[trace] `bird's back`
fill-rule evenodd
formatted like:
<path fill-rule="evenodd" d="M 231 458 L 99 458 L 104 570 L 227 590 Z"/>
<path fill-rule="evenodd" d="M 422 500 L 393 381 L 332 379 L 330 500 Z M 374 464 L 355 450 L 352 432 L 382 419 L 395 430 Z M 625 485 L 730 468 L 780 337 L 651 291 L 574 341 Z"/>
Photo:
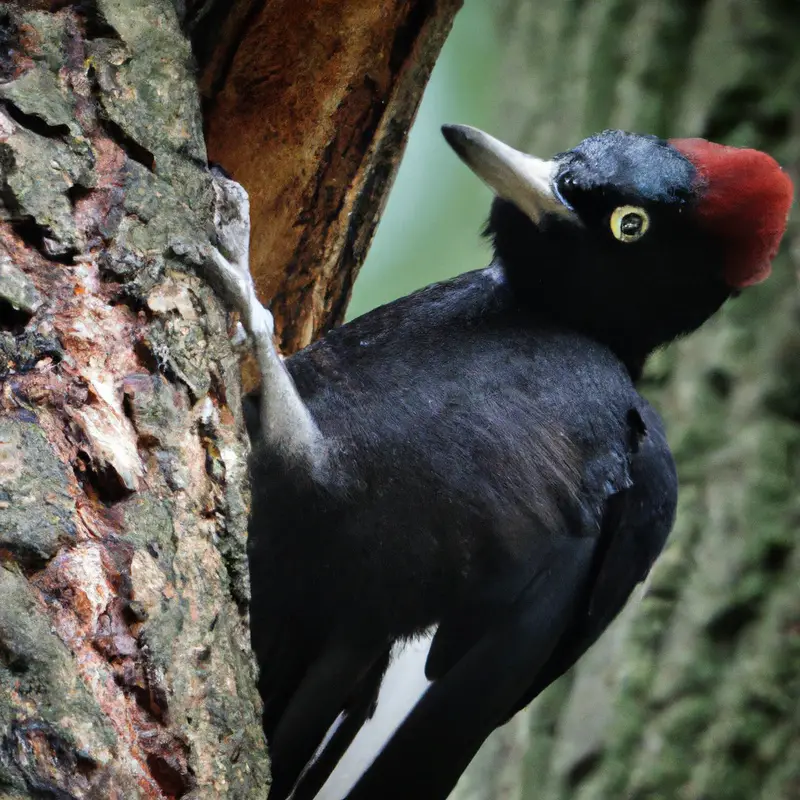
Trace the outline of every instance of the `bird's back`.
<path fill-rule="evenodd" d="M 329 464 L 316 480 L 279 468 L 255 494 L 251 547 L 254 600 L 266 612 L 252 632 L 260 663 L 277 665 L 262 675 L 268 734 L 280 721 L 300 678 L 311 666 L 329 657 L 332 638 L 363 654 L 364 670 L 384 657 L 395 640 L 431 628 L 484 594 L 513 595 L 563 542 L 600 538 L 607 498 L 631 485 L 631 414 L 646 416 L 660 437 L 660 422 L 636 392 L 623 366 L 606 348 L 582 336 L 556 328 L 515 305 L 498 269 L 490 267 L 423 290 L 341 327 L 288 361 L 290 373 L 324 436 L 333 444 Z"/>
<path fill-rule="evenodd" d="M 533 530 L 574 530 L 599 521 L 593 484 L 606 461 L 613 472 L 625 457 L 627 411 L 643 404 L 620 362 L 605 348 L 580 335 L 554 328 L 515 307 L 495 267 L 432 286 L 332 331 L 322 340 L 293 356 L 287 363 L 300 393 L 334 452 L 328 471 L 317 485 L 293 484 L 294 474 L 279 469 L 264 490 L 270 494 L 269 508 L 296 506 L 298 494 L 314 493 L 309 535 L 319 538 L 323 566 L 339 560 L 353 568 L 352 580 L 344 582 L 353 595 L 346 609 L 362 605 L 367 580 L 388 594 L 398 581 L 417 581 L 416 603 L 447 592 L 478 560 L 478 570 L 495 548 L 512 548 L 515 537 L 530 537 Z M 296 515 L 292 513 L 290 537 L 306 548 Z M 371 562 L 367 565 L 346 556 L 348 543 Z M 399 611 L 405 593 L 400 586 L 391 604 Z M 442 570 L 453 574 L 443 582 Z"/>

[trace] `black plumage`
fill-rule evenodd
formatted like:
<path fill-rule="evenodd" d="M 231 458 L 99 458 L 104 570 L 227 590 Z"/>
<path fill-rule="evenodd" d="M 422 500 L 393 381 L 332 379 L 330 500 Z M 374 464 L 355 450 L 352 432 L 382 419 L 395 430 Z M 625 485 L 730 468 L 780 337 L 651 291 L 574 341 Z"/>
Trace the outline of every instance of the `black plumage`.
<path fill-rule="evenodd" d="M 374 707 L 394 643 L 434 629 L 425 669 L 431 687 L 346 798 L 443 800 L 486 736 L 573 664 L 614 618 L 661 551 L 673 522 L 677 497 L 676 472 L 659 417 L 633 387 L 651 350 L 698 327 L 737 289 L 725 280 L 725 250 L 696 214 L 707 176 L 672 143 L 609 131 L 550 161 L 548 207 L 526 206 L 495 170 L 487 173 L 500 188 L 487 225 L 497 256 L 492 266 L 419 291 L 348 323 L 286 361 L 288 371 L 326 443 L 325 457 L 308 469 L 261 442 L 256 413 L 251 414 L 254 500 L 250 542 L 253 644 L 260 664 L 265 726 L 274 764 L 273 800 L 313 798 Z M 485 141 L 469 128 L 445 132 L 454 149 L 483 177 Z M 647 217 L 624 217 L 615 236 L 608 229 L 615 209 L 630 207 Z M 620 241 L 616 234 L 639 236 L 644 220 L 650 229 L 637 241 Z"/>

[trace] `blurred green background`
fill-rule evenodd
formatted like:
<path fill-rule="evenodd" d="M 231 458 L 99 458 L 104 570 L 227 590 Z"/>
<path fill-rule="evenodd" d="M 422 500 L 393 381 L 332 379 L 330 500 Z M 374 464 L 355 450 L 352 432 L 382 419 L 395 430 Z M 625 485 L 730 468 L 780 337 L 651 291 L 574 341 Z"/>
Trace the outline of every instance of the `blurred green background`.
<path fill-rule="evenodd" d="M 419 287 L 468 270 L 485 266 L 490 258 L 490 250 L 480 235 L 491 202 L 491 193 L 458 159 L 441 136 L 440 126 L 445 123 L 459 122 L 483 128 L 501 137 L 502 126 L 497 119 L 497 90 L 500 74 L 501 49 L 493 4 L 484 0 L 468 0 L 459 13 L 434 69 L 409 138 L 405 154 L 368 256 L 356 282 L 348 313 L 350 319 Z"/>

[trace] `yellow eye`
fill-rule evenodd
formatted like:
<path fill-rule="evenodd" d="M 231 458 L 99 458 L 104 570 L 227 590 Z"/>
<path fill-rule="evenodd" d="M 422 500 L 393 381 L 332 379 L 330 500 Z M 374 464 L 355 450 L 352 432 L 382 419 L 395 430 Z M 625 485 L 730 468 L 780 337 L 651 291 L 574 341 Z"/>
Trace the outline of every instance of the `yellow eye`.
<path fill-rule="evenodd" d="M 643 208 L 626 205 L 615 208 L 610 219 L 610 228 L 615 238 L 622 242 L 631 242 L 639 240 L 647 232 L 650 223 L 649 216 Z"/>

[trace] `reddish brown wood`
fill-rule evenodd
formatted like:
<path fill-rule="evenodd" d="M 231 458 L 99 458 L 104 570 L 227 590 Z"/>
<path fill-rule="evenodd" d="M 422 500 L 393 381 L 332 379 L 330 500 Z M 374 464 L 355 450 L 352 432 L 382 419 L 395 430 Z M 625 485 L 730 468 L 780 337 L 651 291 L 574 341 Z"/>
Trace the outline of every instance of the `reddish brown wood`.
<path fill-rule="evenodd" d="M 271 301 L 287 352 L 305 345 L 329 327 L 342 320 L 350 292 L 379 217 L 427 78 L 461 0 L 272 0 L 253 11 L 220 93 L 214 95 L 214 79 L 219 83 L 218 66 L 207 73 L 205 88 L 210 100 L 206 115 L 209 156 L 231 172 L 250 191 L 253 227 L 252 266 L 264 300 Z"/>

